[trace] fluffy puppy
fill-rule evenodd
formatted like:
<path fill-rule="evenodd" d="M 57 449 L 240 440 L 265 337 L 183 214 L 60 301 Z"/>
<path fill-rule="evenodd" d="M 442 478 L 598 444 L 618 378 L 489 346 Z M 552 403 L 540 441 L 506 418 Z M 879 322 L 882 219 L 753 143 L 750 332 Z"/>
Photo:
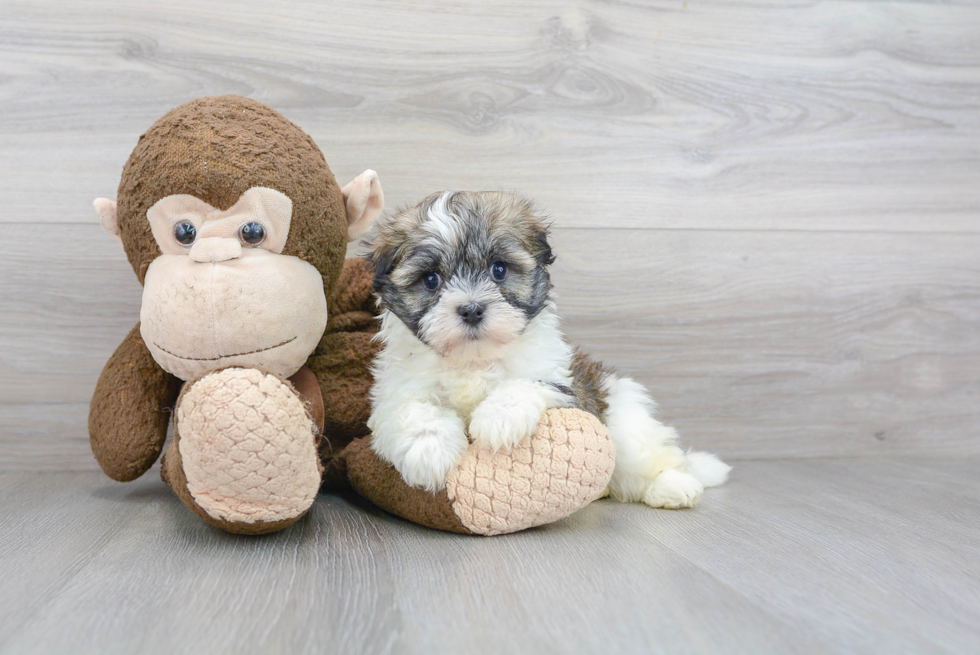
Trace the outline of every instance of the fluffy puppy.
<path fill-rule="evenodd" d="M 598 416 L 608 426 L 616 447 L 616 464 L 609 491 L 619 501 L 642 501 L 653 507 L 679 508 L 696 506 L 704 487 L 724 483 L 730 468 L 711 454 L 681 451 L 675 430 L 656 421 L 654 403 L 641 386 L 575 351 L 562 337 L 547 266 L 554 262 L 545 223 L 526 199 L 498 192 L 444 192 L 429 196 L 417 206 L 381 219 L 370 247 L 375 268 L 374 289 L 382 308 L 380 338 L 385 346 L 375 360 L 371 415 L 372 447 L 379 457 L 392 464 L 409 485 L 433 491 L 443 488 L 447 476 L 471 441 L 494 450 L 516 445 L 534 432 L 544 410 L 556 407 L 579 407 Z"/>

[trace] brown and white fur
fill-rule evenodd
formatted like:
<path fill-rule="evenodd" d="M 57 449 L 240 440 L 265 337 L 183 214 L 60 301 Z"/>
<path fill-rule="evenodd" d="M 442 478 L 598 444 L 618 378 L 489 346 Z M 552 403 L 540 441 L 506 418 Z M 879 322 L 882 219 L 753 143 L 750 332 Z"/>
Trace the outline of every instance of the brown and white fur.
<path fill-rule="evenodd" d="M 642 501 L 653 507 L 679 508 L 696 506 L 704 487 L 723 484 L 731 468 L 711 454 L 681 451 L 675 430 L 655 419 L 655 405 L 642 386 L 579 354 L 563 339 L 547 267 L 554 261 L 545 224 L 527 200 L 500 192 L 446 192 L 430 195 L 417 206 L 381 219 L 370 247 L 375 270 L 374 289 L 382 309 L 380 338 L 385 346 L 375 361 L 371 416 L 372 446 L 380 458 L 392 463 L 409 485 L 433 491 L 444 488 L 446 478 L 471 441 L 494 450 L 514 446 L 533 433 L 545 409 L 575 405 L 595 414 L 608 426 L 616 447 L 616 466 L 608 492 L 622 502 Z"/>

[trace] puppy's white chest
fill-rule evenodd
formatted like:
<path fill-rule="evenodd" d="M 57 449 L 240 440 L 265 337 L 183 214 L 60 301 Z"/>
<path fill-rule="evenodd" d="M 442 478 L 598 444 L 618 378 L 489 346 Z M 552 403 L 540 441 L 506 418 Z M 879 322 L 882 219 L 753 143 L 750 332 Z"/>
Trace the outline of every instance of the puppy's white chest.
<path fill-rule="evenodd" d="M 459 371 L 447 376 L 445 383 L 448 401 L 461 415 L 468 417 L 471 413 L 487 396 L 491 390 L 492 382 L 484 371 Z"/>

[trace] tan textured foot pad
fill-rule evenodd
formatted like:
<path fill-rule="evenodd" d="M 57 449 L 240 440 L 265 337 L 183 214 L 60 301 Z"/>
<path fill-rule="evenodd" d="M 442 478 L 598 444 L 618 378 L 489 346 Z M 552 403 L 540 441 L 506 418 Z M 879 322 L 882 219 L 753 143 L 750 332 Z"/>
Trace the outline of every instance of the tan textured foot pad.
<path fill-rule="evenodd" d="M 186 481 L 186 488 L 199 508 L 228 530 L 228 524 L 241 524 L 241 532 L 267 532 L 261 526 L 284 526 L 303 515 L 317 496 L 321 478 L 313 423 L 297 393 L 279 377 L 253 369 L 231 368 L 204 376 L 181 395 L 176 412 L 179 439 L 175 443 Z"/>
<path fill-rule="evenodd" d="M 414 522 L 441 530 L 488 536 L 513 532 L 553 522 L 570 515 L 602 495 L 611 478 L 615 462 L 613 443 L 606 428 L 592 415 L 576 409 L 556 409 L 547 411 L 533 436 L 508 453 L 481 450 L 471 445 L 457 468 L 450 473 L 445 490 L 435 494 L 407 487 L 393 467 L 378 459 L 370 449 L 368 438 L 356 440 L 344 450 L 348 478 L 355 490 L 383 509 Z"/>
<path fill-rule="evenodd" d="M 448 475 L 446 491 L 462 523 L 474 533 L 488 535 L 507 533 L 553 522 L 569 515 L 602 495 L 612 476 L 615 460 L 613 443 L 607 429 L 594 415 L 575 409 L 554 409 L 545 413 L 535 434 L 510 451 L 493 453 L 471 445 L 460 464 Z"/>

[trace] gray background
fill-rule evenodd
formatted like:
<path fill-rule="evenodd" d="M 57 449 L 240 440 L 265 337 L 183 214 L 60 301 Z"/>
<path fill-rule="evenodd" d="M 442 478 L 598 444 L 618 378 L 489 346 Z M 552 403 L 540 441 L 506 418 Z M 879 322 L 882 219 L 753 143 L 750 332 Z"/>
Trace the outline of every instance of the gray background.
<path fill-rule="evenodd" d="M 4 243 L 0 250 L 0 597 L 0 649 L 11 652 L 293 650 L 693 652 L 960 651 L 980 644 L 980 510 L 980 5 L 954 2 L 446 1 L 287 3 L 254 0 L 168 3 L 0 0 L 0 184 Z M 139 317 L 140 288 L 119 247 L 100 229 L 90 201 L 114 196 L 121 168 L 141 132 L 171 107 L 198 96 L 238 92 L 272 105 L 315 137 L 342 185 L 365 168 L 377 169 L 392 208 L 445 188 L 519 190 L 554 217 L 555 281 L 568 335 L 588 351 L 646 384 L 686 442 L 737 463 L 732 481 L 691 512 L 661 512 L 602 501 L 564 522 L 519 535 L 483 540 L 432 533 L 342 497 L 321 497 L 309 519 L 274 537 L 249 540 L 218 533 L 191 516 L 152 473 L 128 487 L 103 479 L 87 447 L 86 408 L 102 365 Z"/>
<path fill-rule="evenodd" d="M 121 168 L 141 132 L 172 106 L 202 95 L 240 92 L 274 106 L 316 138 L 342 185 L 366 167 L 379 171 L 390 207 L 415 202 L 434 190 L 500 188 L 525 192 L 555 218 L 556 284 L 570 339 L 648 386 L 687 441 L 734 459 L 921 453 L 980 454 L 980 180 L 980 17 L 975 6 L 865 2 L 735 4 L 666 2 L 368 2 L 286 4 L 263 2 L 171 2 L 155 7 L 132 2 L 5 2 L 0 21 L 0 173 L 8 238 L 0 256 L 0 429 L 4 442 L 0 464 L 8 468 L 95 468 L 86 444 L 87 403 L 101 367 L 138 317 L 140 289 L 118 246 L 102 232 L 90 204 L 96 195 L 114 198 Z"/>

